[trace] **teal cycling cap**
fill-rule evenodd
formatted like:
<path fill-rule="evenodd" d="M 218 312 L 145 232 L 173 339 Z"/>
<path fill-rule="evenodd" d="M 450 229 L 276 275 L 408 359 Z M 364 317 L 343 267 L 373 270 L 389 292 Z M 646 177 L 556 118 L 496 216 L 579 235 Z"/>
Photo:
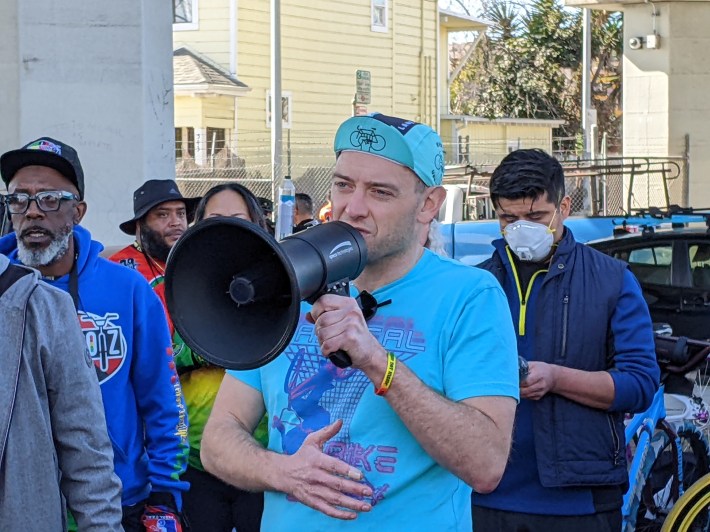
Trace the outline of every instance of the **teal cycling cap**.
<path fill-rule="evenodd" d="M 357 116 L 347 119 L 339 128 L 336 134 L 334 146 L 336 157 L 343 151 L 360 151 L 381 157 L 411 169 L 427 186 L 441 185 L 444 172 L 444 153 L 441 138 L 431 127 L 416 122 L 375 113 L 369 115 Z"/>

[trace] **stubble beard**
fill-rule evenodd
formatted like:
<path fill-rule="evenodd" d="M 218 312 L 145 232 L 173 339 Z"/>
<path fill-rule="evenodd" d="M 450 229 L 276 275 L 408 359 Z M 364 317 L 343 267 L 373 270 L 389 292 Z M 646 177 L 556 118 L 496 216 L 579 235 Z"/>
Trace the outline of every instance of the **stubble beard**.
<path fill-rule="evenodd" d="M 46 248 L 35 248 L 30 246 L 26 246 L 21 238 L 17 238 L 18 250 L 18 258 L 23 265 L 35 268 L 48 266 L 57 262 L 65 256 L 69 248 L 70 239 L 73 234 L 73 226 L 68 225 L 60 229 Z"/>
<path fill-rule="evenodd" d="M 410 219 L 401 222 L 388 237 L 376 243 L 368 244 L 368 256 L 367 263 L 368 267 L 383 267 L 405 255 L 410 251 L 413 244 L 418 239 L 414 228 L 416 223 L 416 219 L 413 215 Z"/>
<path fill-rule="evenodd" d="M 144 250 L 149 256 L 162 262 L 166 262 L 172 246 L 168 245 L 160 234 L 146 226 L 145 224 L 141 224 L 140 229 L 141 244 Z"/>

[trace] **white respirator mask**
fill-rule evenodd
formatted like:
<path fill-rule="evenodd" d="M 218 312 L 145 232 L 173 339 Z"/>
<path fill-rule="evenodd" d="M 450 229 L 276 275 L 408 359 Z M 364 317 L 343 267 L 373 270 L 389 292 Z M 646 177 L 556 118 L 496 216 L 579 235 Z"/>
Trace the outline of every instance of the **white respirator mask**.
<path fill-rule="evenodd" d="M 549 225 L 546 225 L 531 221 L 519 220 L 506 226 L 502 233 L 509 247 L 521 261 L 539 262 L 547 258 L 550 254 L 554 240 L 553 234 L 556 230 L 551 228 L 553 222 L 557 211 L 555 211 Z"/>

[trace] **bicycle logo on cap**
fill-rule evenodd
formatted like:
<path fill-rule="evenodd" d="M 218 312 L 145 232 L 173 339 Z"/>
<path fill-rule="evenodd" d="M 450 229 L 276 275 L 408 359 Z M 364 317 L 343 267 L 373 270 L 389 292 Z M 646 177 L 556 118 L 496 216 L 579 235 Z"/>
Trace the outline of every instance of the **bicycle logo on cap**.
<path fill-rule="evenodd" d="M 385 148 L 386 142 L 383 136 L 376 133 L 376 128 L 362 128 L 357 125 L 357 129 L 350 134 L 350 142 L 352 146 L 359 148 L 363 150 L 379 152 Z"/>

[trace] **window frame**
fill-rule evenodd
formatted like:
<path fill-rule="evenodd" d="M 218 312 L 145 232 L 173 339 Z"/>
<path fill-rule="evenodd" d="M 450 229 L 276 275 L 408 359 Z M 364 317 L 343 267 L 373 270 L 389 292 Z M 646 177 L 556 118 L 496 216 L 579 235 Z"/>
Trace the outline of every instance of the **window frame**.
<path fill-rule="evenodd" d="M 172 27 L 173 31 L 193 31 L 199 29 L 199 20 L 198 16 L 199 12 L 199 0 L 191 0 L 191 22 L 175 22 L 175 3 L 180 0 L 173 0 L 173 22 Z"/>
<path fill-rule="evenodd" d="M 389 0 L 371 0 L 371 31 L 383 33 L 387 33 L 389 29 Z M 376 24 L 375 17 L 376 9 L 383 9 L 384 17 L 384 24 Z"/>
<path fill-rule="evenodd" d="M 225 128 L 206 127 L 205 131 L 206 139 L 206 157 L 212 158 L 214 149 L 214 157 L 222 150 L 228 146 L 228 138 L 227 129 Z M 217 145 L 213 147 L 212 138 L 214 133 L 216 133 L 215 143 Z"/>
<path fill-rule="evenodd" d="M 656 242 L 647 242 L 641 243 L 628 247 L 617 248 L 610 253 L 613 257 L 623 261 L 628 265 L 629 269 L 638 280 L 642 287 L 651 285 L 658 287 L 672 287 L 676 286 L 674 282 L 675 258 L 675 247 L 673 241 L 660 241 Z M 640 252 L 642 251 L 651 253 L 652 262 L 646 261 L 641 262 L 637 261 L 631 262 L 633 252 Z M 665 261 L 659 262 L 658 258 L 665 257 L 657 252 L 660 248 L 669 249 L 670 253 L 669 261 L 666 264 Z M 665 279 L 666 269 L 667 271 L 667 282 Z M 663 278 L 663 282 L 658 281 Z"/>

